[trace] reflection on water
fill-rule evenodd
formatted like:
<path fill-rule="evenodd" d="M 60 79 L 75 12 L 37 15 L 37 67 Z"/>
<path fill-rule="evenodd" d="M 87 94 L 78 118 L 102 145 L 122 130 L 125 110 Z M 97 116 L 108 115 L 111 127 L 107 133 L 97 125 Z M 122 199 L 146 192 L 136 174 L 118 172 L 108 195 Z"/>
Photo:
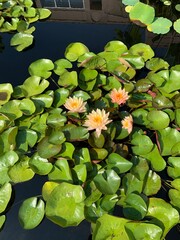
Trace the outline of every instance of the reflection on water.
<path fill-rule="evenodd" d="M 64 53 L 66 46 L 72 42 L 82 42 L 88 47 L 90 51 L 97 53 L 102 51 L 107 42 L 119 38 L 124 40 L 124 35 L 120 34 L 126 32 L 129 26 L 117 24 L 113 25 L 97 24 L 59 23 L 61 22 L 42 22 L 36 24 L 36 30 L 34 34 L 35 40 L 34 46 L 27 50 L 19 53 L 13 48 L 9 46 L 11 37 L 9 34 L 3 34 L 3 39 L 2 39 L 5 49 L 0 54 L 0 69 L 1 73 L 0 78 L 0 83 L 9 82 L 16 86 L 22 83 L 29 76 L 28 71 L 28 66 L 34 61 L 41 58 L 47 58 L 53 61 L 64 57 Z M 18 221 L 18 211 L 21 202 L 27 198 L 41 194 L 41 189 L 43 184 L 46 179 L 43 177 L 36 176 L 32 181 L 15 185 L 15 197 L 14 204 L 7 215 L 7 220 L 3 229 L 0 233 L 0 240 L 10 240 L 14 239 L 21 240 L 39 240 L 40 238 L 44 240 L 86 240 L 90 239 L 90 224 L 85 221 L 81 223 L 78 227 L 62 228 L 45 219 L 41 225 L 32 230 L 23 230 Z M 166 239 L 178 239 L 179 234 L 176 229 L 171 231 Z M 142 41 L 144 41 L 144 35 L 140 35 Z M 162 54 L 159 48 L 158 55 Z"/>

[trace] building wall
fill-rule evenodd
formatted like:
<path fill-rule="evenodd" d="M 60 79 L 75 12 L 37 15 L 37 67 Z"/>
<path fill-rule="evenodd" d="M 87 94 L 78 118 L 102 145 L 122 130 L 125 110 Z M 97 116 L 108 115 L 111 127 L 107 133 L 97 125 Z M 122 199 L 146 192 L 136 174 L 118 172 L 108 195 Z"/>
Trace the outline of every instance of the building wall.
<path fill-rule="evenodd" d="M 78 22 L 84 22 L 89 23 L 93 22 L 100 23 L 127 23 L 128 20 L 129 22 L 128 16 L 125 12 L 123 7 L 122 6 L 120 1 L 118 0 L 102 0 L 102 10 L 94 10 L 90 9 L 90 1 L 88 0 L 84 0 L 85 5 L 85 9 L 77 9 L 75 10 L 71 9 L 51 8 L 50 7 L 52 14 L 49 20 L 58 21 L 73 22 L 71 21 Z M 42 7 L 41 5 L 41 1 L 39 0 L 35 0 L 36 4 L 38 7 Z"/>

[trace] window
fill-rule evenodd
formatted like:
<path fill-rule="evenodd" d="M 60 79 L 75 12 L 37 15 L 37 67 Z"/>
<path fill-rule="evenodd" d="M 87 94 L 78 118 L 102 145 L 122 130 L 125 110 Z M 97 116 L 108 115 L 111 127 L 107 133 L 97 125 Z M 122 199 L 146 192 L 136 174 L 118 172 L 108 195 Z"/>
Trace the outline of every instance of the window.
<path fill-rule="evenodd" d="M 90 0 L 90 9 L 93 10 L 102 10 L 102 0 Z"/>
<path fill-rule="evenodd" d="M 84 8 L 84 0 L 41 0 L 42 6 L 45 7 L 62 8 Z"/>

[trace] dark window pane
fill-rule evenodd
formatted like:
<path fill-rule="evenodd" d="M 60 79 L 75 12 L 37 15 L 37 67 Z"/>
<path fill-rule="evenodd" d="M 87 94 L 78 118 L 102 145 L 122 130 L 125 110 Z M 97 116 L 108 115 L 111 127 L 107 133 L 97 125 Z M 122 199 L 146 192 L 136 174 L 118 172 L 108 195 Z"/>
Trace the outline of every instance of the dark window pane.
<path fill-rule="evenodd" d="M 70 4 L 72 8 L 84 8 L 83 4 L 83 0 L 70 0 Z"/>
<path fill-rule="evenodd" d="M 55 5 L 54 0 L 46 0 L 42 1 L 43 8 L 44 7 L 55 7 Z"/>
<path fill-rule="evenodd" d="M 68 0 L 56 0 L 57 6 L 58 7 L 69 7 L 69 3 Z"/>
<path fill-rule="evenodd" d="M 95 10 L 102 10 L 102 0 L 90 0 L 90 9 Z"/>

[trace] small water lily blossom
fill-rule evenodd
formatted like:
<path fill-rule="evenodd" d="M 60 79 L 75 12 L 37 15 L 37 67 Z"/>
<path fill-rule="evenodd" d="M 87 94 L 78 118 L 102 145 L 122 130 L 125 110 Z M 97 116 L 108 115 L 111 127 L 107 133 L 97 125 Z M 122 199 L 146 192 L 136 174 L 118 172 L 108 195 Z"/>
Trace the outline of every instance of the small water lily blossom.
<path fill-rule="evenodd" d="M 119 88 L 118 90 L 114 88 L 110 93 L 109 95 L 111 99 L 112 103 L 116 103 L 120 105 L 123 104 L 129 99 L 128 92 L 124 91 L 126 90 L 124 89 Z"/>
<path fill-rule="evenodd" d="M 131 131 L 132 133 L 133 125 L 133 119 L 131 115 L 130 116 L 126 116 L 121 122 L 122 124 L 122 128 L 126 129 L 130 135 Z"/>
<path fill-rule="evenodd" d="M 101 133 L 102 130 L 107 130 L 107 129 L 106 125 L 112 121 L 113 120 L 109 120 L 109 113 L 106 113 L 104 109 L 100 110 L 100 109 L 95 110 L 97 111 L 93 110 L 92 111 L 92 112 L 87 115 L 87 120 L 85 120 L 84 126 L 88 127 L 88 130 L 94 130 L 95 128 L 97 137 L 99 137 Z"/>
<path fill-rule="evenodd" d="M 81 113 L 86 111 L 86 106 L 85 108 L 86 102 L 83 102 L 83 99 L 80 97 L 72 96 L 74 97 L 69 97 L 66 101 L 65 105 L 64 103 L 65 108 L 69 110 L 69 112 L 72 112 Z"/>

